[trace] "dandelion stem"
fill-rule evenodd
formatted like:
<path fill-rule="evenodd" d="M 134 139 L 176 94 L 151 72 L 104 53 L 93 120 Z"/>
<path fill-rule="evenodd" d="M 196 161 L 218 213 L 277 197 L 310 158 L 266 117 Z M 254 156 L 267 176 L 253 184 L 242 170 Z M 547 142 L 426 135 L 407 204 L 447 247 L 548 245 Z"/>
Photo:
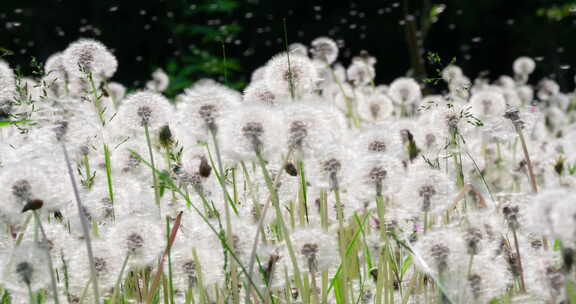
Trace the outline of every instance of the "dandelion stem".
<path fill-rule="evenodd" d="M 520 253 L 520 249 L 516 229 L 513 228 L 512 231 L 513 232 L 514 244 L 515 247 L 518 260 L 518 264 L 519 268 L 520 276 L 521 292 L 524 293 L 526 292 L 526 289 L 524 277 L 524 273 L 521 255 Z"/>
<path fill-rule="evenodd" d="M 151 141 L 150 137 L 148 124 L 143 124 L 144 128 L 146 140 L 147 145 L 150 159 L 150 162 L 152 167 L 152 171 L 153 185 L 155 202 L 157 206 L 159 209 L 159 214 L 160 212 L 160 205 L 159 186 L 157 178 L 157 174 L 155 173 L 156 169 L 152 149 Z"/>
<path fill-rule="evenodd" d="M 519 137 L 523 151 L 527 165 L 528 169 L 528 171 L 531 183 L 532 191 L 535 193 L 539 192 L 538 191 L 536 180 L 533 169 L 533 166 L 529 156 L 529 152 L 528 151 L 526 142 L 521 129 L 522 128 L 518 127 L 515 123 L 515 129 Z"/>
<path fill-rule="evenodd" d="M 224 174 L 220 151 L 216 133 L 214 128 L 210 128 L 210 132 L 212 137 L 218 166 L 218 172 L 215 173 L 219 176 L 224 198 L 227 202 L 229 196 L 226 187 L 224 179 Z M 234 262 L 229 266 L 231 267 L 232 283 L 232 294 L 234 303 L 239 303 L 238 280 L 238 276 L 236 266 Z M 229 203 L 226 202 L 225 205 L 226 238 L 227 239 L 227 243 L 232 244 L 232 234 L 231 215 Z"/>
<path fill-rule="evenodd" d="M 98 285 L 97 276 L 92 248 L 90 232 L 88 223 L 83 210 L 81 202 L 79 193 L 72 168 L 64 141 L 61 141 L 61 146 L 64 156 L 73 190 L 77 206 L 78 211 L 82 226 L 83 233 L 85 240 L 86 246 L 90 267 L 91 277 L 94 295 L 94 302 L 98 304 L 100 299 L 99 294 L 99 290 Z"/>
<path fill-rule="evenodd" d="M 47 249 L 48 241 L 47 236 L 45 231 L 41 222 L 40 217 L 35 209 L 33 212 L 36 224 L 40 231 L 42 235 L 42 248 L 45 252 L 47 257 L 49 272 L 50 272 L 51 286 L 54 300 L 55 304 L 59 304 L 58 290 L 55 276 L 54 272 L 52 259 L 48 247 Z"/>
<path fill-rule="evenodd" d="M 293 101 L 295 98 L 295 93 L 293 80 L 293 76 L 291 68 L 290 56 L 288 46 L 288 38 L 287 31 L 286 20 L 287 19 L 283 18 L 283 19 L 284 41 L 286 50 L 288 67 L 288 77 L 289 87 L 291 98 Z"/>
<path fill-rule="evenodd" d="M 260 166 L 262 170 L 266 184 L 270 193 L 272 197 L 272 203 L 276 211 L 276 215 L 279 221 L 282 228 L 283 232 L 284 239 L 286 243 L 290 258 L 294 268 L 294 273 L 296 284 L 299 290 L 302 290 L 302 279 L 301 275 L 294 250 L 293 245 L 290 238 L 290 232 L 283 218 L 282 212 L 279 205 L 279 201 L 277 192 L 273 184 L 268 171 L 264 160 L 260 152 L 256 151 L 256 155 Z"/>

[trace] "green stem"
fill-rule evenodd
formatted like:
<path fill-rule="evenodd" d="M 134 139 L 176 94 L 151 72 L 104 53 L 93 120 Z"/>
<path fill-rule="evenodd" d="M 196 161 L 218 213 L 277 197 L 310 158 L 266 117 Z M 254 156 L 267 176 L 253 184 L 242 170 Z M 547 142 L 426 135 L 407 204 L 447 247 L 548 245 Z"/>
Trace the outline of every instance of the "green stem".
<path fill-rule="evenodd" d="M 152 148 L 148 124 L 143 124 L 144 128 L 146 140 L 150 161 L 152 167 L 152 171 L 153 185 L 155 202 L 157 206 L 159 209 L 159 216 L 161 216 L 160 209 L 160 203 L 159 186 L 157 178 L 157 174 L 155 173 L 156 169 L 155 164 Z"/>
<path fill-rule="evenodd" d="M 42 224 L 39 216 L 36 210 L 33 210 L 35 221 L 37 226 L 41 232 L 43 239 L 43 243 L 44 243 L 42 247 L 46 246 L 47 247 L 42 249 L 45 251 L 47 258 L 48 265 L 47 266 L 49 269 L 51 282 L 51 286 L 53 294 L 54 302 L 55 304 L 59 304 L 58 290 L 55 276 L 54 271 L 51 255 L 48 248 L 47 249 L 48 241 L 47 236 Z"/>

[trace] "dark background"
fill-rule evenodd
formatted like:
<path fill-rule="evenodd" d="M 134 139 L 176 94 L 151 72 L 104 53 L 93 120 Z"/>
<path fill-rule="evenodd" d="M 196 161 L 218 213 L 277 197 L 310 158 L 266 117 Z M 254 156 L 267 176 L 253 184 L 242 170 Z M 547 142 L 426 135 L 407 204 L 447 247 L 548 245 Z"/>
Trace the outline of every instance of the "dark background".
<path fill-rule="evenodd" d="M 330 36 L 342 45 L 340 61 L 347 65 L 352 57 L 364 49 L 378 58 L 376 83 L 386 83 L 405 74 L 412 66 L 406 35 L 406 13 L 415 16 L 415 26 L 420 29 L 432 5 L 442 4 L 446 7 L 421 41 L 424 63 L 427 51 L 437 53 L 445 63 L 454 58 L 469 77 L 473 78 L 482 73 L 493 79 L 502 74 L 512 74 L 512 61 L 518 56 L 525 55 L 537 58 L 537 71 L 530 81 L 534 83 L 542 77 L 551 77 L 559 81 L 564 92 L 575 87 L 573 82 L 576 47 L 576 19 L 572 11 L 576 4 L 575 0 L 407 0 L 391 1 L 379 0 L 345 1 L 295 0 L 288 1 L 270 0 L 201 0 L 191 1 L 169 0 L 90 0 L 2 0 L 0 4 L 0 43 L 5 60 L 29 73 L 31 57 L 44 61 L 52 53 L 65 49 L 68 44 L 83 36 L 97 39 L 113 50 L 119 61 L 119 68 L 114 79 L 130 87 L 141 87 L 156 67 L 161 67 L 171 75 L 172 83 L 168 92 L 171 96 L 201 77 L 216 78 L 238 88 L 246 84 L 252 71 L 284 48 L 283 18 L 286 20 L 288 41 L 307 43 L 319 36 Z M 428 77 L 437 77 L 436 67 L 427 62 L 426 67 Z"/>

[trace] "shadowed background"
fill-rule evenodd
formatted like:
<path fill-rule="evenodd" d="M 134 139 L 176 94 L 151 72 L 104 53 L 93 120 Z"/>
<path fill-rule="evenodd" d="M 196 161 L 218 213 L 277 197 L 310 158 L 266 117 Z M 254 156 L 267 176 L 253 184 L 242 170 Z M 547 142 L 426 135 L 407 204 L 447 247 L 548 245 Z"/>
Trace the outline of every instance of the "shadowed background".
<path fill-rule="evenodd" d="M 511 74 L 512 61 L 520 55 L 534 56 L 538 65 L 531 82 L 535 82 L 543 76 L 558 80 L 564 92 L 573 88 L 576 19 L 573 13 L 576 4 L 575 0 L 530 0 L 516 1 L 494 0 L 471 1 L 464 0 L 340 1 L 299 0 L 295 1 L 257 0 L 201 0 L 193 1 L 163 0 L 122 1 L 102 0 L 83 1 L 73 0 L 5 0 L 0 3 L 0 46 L 3 59 L 27 72 L 32 56 L 44 61 L 50 54 L 65 49 L 68 44 L 82 37 L 96 38 L 112 49 L 118 59 L 120 68 L 113 79 L 131 87 L 141 87 L 156 68 L 161 67 L 171 76 L 171 85 L 167 93 L 172 96 L 201 77 L 215 78 L 241 89 L 249 80 L 251 72 L 284 48 L 283 18 L 286 20 L 288 41 L 308 44 L 317 36 L 330 36 L 342 46 L 339 61 L 347 65 L 352 57 L 364 49 L 378 58 L 376 83 L 386 83 L 412 69 L 417 77 L 437 77 L 436 68 L 426 60 L 428 52 L 435 52 L 446 63 L 453 58 L 471 79 L 482 73 L 493 79 L 502 74 Z"/>

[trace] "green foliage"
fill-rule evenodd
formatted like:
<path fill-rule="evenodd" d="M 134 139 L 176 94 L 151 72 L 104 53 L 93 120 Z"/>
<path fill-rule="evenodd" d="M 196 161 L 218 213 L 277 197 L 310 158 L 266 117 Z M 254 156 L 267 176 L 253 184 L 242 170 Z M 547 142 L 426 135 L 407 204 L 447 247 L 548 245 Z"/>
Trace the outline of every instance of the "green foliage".
<path fill-rule="evenodd" d="M 166 92 L 167 96 L 174 96 L 201 78 L 210 78 L 217 79 L 234 88 L 241 88 L 246 84 L 239 76 L 233 77 L 234 81 L 228 82 L 226 76 L 242 70 L 238 59 L 228 57 L 226 53 L 226 41 L 231 41 L 244 29 L 239 25 L 234 23 L 219 25 L 196 24 L 187 22 L 173 25 L 173 32 L 187 41 L 195 41 L 192 45 L 188 46 L 179 58 L 170 58 L 165 69 L 170 77 L 170 85 Z M 233 0 L 209 1 L 204 0 L 193 9 L 183 8 L 184 20 L 195 20 L 216 19 L 221 20 L 238 9 L 239 3 Z"/>
<path fill-rule="evenodd" d="M 574 10 L 576 7 L 576 1 L 568 1 L 564 3 L 545 8 L 539 8 L 536 12 L 537 16 L 547 17 L 546 18 L 552 21 L 559 21 L 572 15 Z"/>

